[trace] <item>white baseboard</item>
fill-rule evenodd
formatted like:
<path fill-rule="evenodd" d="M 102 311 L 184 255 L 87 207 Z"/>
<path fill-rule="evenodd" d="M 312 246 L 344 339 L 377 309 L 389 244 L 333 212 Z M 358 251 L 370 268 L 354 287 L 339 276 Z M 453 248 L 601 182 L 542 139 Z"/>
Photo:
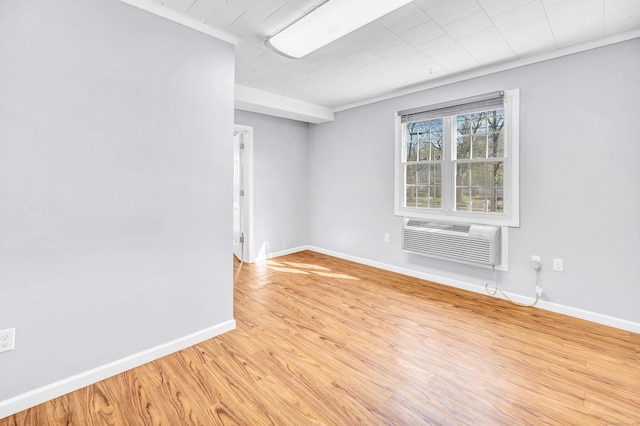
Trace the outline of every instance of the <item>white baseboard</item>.
<path fill-rule="evenodd" d="M 275 258 L 299 252 L 306 250 L 314 250 L 308 246 L 301 246 L 298 247 L 287 249 L 276 252 L 264 253 L 261 255 L 257 256 L 255 261 L 257 262 Z"/>
<path fill-rule="evenodd" d="M 307 246 L 296 251 L 309 250 L 335 257 L 417 278 L 443 284 L 481 294 L 487 295 L 486 290 L 484 285 L 474 284 L 441 276 L 383 263 L 342 253 L 311 246 Z M 555 303 L 543 300 L 539 300 L 535 307 L 545 310 L 581 319 L 635 333 L 640 334 L 640 324 L 626 320 Z M 534 298 L 511 293 L 506 293 L 508 297 L 520 303 L 528 304 L 534 301 Z M 499 293 L 492 297 L 505 299 Z"/>
<path fill-rule="evenodd" d="M 200 331 L 115 361 L 50 384 L 2 401 L 0 401 L 0 419 L 14 414 L 34 406 L 108 378 L 165 356 L 219 335 L 232 330 L 236 328 L 236 321 L 232 319 Z"/>

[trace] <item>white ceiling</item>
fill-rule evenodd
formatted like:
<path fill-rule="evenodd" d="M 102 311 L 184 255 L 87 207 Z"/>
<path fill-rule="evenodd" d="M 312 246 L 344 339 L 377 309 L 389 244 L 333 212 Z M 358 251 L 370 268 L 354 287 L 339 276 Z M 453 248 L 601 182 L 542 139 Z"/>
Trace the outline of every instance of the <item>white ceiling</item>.
<path fill-rule="evenodd" d="M 238 41 L 236 51 L 236 83 L 246 89 L 273 94 L 336 111 L 442 82 L 528 63 L 640 36 L 640 0 L 416 0 L 301 59 L 288 59 L 270 50 L 264 43 L 267 38 L 285 27 L 322 2 L 318 0 L 149 0 L 158 8 L 167 10 L 234 36 Z"/>

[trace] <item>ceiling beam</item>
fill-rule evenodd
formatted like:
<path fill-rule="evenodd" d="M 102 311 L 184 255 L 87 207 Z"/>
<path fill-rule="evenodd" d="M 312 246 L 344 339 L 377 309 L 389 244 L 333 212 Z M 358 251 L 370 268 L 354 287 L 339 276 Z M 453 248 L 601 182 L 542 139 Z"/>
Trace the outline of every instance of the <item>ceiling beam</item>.
<path fill-rule="evenodd" d="M 236 84 L 235 89 L 235 108 L 240 110 L 259 113 L 284 118 L 317 124 L 334 121 L 334 112 L 332 108 L 327 107 L 280 95 L 242 85 Z"/>

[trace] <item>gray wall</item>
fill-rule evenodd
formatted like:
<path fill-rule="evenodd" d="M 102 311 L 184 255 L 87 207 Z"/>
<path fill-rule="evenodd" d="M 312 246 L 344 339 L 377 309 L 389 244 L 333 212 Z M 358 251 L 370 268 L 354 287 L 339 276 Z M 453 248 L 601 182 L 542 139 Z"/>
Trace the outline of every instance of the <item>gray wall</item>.
<path fill-rule="evenodd" d="M 269 256 L 303 246 L 308 243 L 307 216 L 308 123 L 291 120 L 271 117 L 265 115 L 236 110 L 235 115 L 236 124 L 253 127 L 254 133 L 253 149 L 254 175 L 254 255 L 263 250 L 264 255 Z"/>
<path fill-rule="evenodd" d="M 640 287 L 638 283 L 640 272 L 640 193 L 637 187 L 640 180 L 640 138 L 637 124 L 640 113 L 638 74 L 640 67 L 640 38 L 631 41 L 503 72 L 337 113 L 335 122 L 309 126 L 309 244 L 320 248 L 381 263 L 478 285 L 493 279 L 490 271 L 407 254 L 399 249 L 402 219 L 393 215 L 394 137 L 394 115 L 396 111 L 503 89 L 520 89 L 521 183 L 521 227 L 509 231 L 509 271 L 497 275 L 503 290 L 532 297 L 535 289 L 535 273 L 529 266 L 530 255 L 541 255 L 544 268 L 541 275 L 545 301 L 640 323 Z M 564 259 L 565 273 L 551 271 L 553 257 Z M 383 233 L 392 234 L 390 243 L 383 243 Z"/>
<path fill-rule="evenodd" d="M 0 354 L 0 401 L 232 319 L 232 164 L 234 47 L 113 0 L 31 0 L 27 2 L 0 2 L 0 302 L 0 329 L 16 327 L 16 350 Z"/>

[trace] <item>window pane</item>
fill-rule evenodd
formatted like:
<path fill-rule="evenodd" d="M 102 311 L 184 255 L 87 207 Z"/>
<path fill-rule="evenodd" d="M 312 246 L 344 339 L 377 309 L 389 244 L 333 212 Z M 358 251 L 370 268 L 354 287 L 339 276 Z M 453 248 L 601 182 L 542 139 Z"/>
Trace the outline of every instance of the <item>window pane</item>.
<path fill-rule="evenodd" d="M 435 119 L 430 121 L 430 126 L 431 130 L 431 134 L 439 132 L 441 135 L 443 131 L 443 125 L 444 119 Z"/>
<path fill-rule="evenodd" d="M 487 136 L 484 134 L 480 135 L 474 135 L 472 138 L 472 158 L 486 158 L 487 140 Z"/>
<path fill-rule="evenodd" d="M 470 182 L 470 171 L 468 163 L 457 163 L 456 166 L 456 180 L 455 185 L 459 187 L 462 186 L 469 186 Z"/>
<path fill-rule="evenodd" d="M 414 186 L 409 186 L 411 187 L 406 187 L 406 201 L 405 203 L 407 207 L 415 207 L 416 205 L 416 187 Z"/>
<path fill-rule="evenodd" d="M 456 153 L 456 159 L 466 159 L 470 158 L 470 136 L 462 136 L 457 138 Z"/>
<path fill-rule="evenodd" d="M 430 154 L 430 143 L 428 143 L 428 141 L 421 140 L 419 143 L 419 148 L 418 161 L 422 161 L 429 160 Z"/>
<path fill-rule="evenodd" d="M 443 156 L 442 155 L 442 135 L 436 138 L 432 135 L 431 144 L 431 160 L 442 160 Z"/>
<path fill-rule="evenodd" d="M 471 200 L 471 211 L 476 212 L 486 212 L 487 203 L 486 196 L 487 192 L 486 188 L 473 188 L 471 191 L 472 195 Z"/>
<path fill-rule="evenodd" d="M 442 190 L 440 186 L 435 186 L 432 189 L 431 195 L 432 193 L 431 207 L 436 208 L 441 208 L 442 204 Z"/>
<path fill-rule="evenodd" d="M 405 141 L 409 142 L 410 141 L 417 141 L 419 138 L 418 123 L 407 123 L 405 127 Z"/>
<path fill-rule="evenodd" d="M 442 153 L 443 147 L 443 127 L 444 119 L 435 119 L 431 120 L 408 123 L 405 126 L 405 135 L 406 161 L 424 161 L 441 160 L 443 157 Z"/>
<path fill-rule="evenodd" d="M 504 157 L 504 133 L 490 133 L 488 136 L 488 157 L 492 158 L 499 157 Z"/>
<path fill-rule="evenodd" d="M 417 165 L 409 165 L 407 166 L 406 167 L 406 179 L 405 181 L 407 185 L 414 185 L 416 182 Z"/>
<path fill-rule="evenodd" d="M 490 132 L 498 132 L 502 130 L 504 125 L 504 110 L 500 109 L 500 110 L 489 111 L 487 114 L 487 130 Z"/>
<path fill-rule="evenodd" d="M 486 133 L 487 125 L 486 115 L 485 111 L 480 113 L 475 113 L 471 114 L 471 125 L 473 133 Z"/>
<path fill-rule="evenodd" d="M 431 184 L 434 185 L 441 186 L 442 182 L 442 169 L 441 164 L 437 163 L 436 164 L 432 164 L 432 175 Z"/>
<path fill-rule="evenodd" d="M 487 163 L 473 163 L 469 166 L 471 166 L 471 181 L 470 185 L 474 187 L 486 186 L 486 171 Z"/>
<path fill-rule="evenodd" d="M 469 188 L 456 188 L 456 211 L 470 211 L 470 203 Z"/>
<path fill-rule="evenodd" d="M 441 164 L 429 164 L 422 166 L 418 166 L 417 177 L 417 185 L 441 186 Z"/>
<path fill-rule="evenodd" d="M 416 203 L 417 207 L 429 207 L 429 187 L 425 186 L 418 186 L 417 188 L 417 192 Z"/>
<path fill-rule="evenodd" d="M 422 185 L 428 185 L 430 180 L 431 165 L 422 165 L 417 167 L 417 184 Z"/>
<path fill-rule="evenodd" d="M 417 142 L 407 141 L 406 148 L 406 161 L 416 161 L 417 159 L 417 154 L 418 144 Z"/>
<path fill-rule="evenodd" d="M 430 120 L 430 139 L 432 147 L 431 150 L 431 160 L 438 160 L 442 158 L 443 136 L 443 126 L 444 120 L 442 119 Z"/>
<path fill-rule="evenodd" d="M 461 136 L 470 134 L 471 130 L 471 115 L 467 114 L 468 115 L 461 115 L 457 116 L 457 130 L 458 136 Z"/>
<path fill-rule="evenodd" d="M 504 209 L 503 196 L 502 197 L 503 192 L 503 188 L 499 187 L 490 188 L 488 195 L 488 212 L 497 213 L 502 213 Z"/>
<path fill-rule="evenodd" d="M 487 184 L 491 186 L 503 186 L 504 179 L 503 166 L 503 162 L 490 162 L 487 166 Z"/>

